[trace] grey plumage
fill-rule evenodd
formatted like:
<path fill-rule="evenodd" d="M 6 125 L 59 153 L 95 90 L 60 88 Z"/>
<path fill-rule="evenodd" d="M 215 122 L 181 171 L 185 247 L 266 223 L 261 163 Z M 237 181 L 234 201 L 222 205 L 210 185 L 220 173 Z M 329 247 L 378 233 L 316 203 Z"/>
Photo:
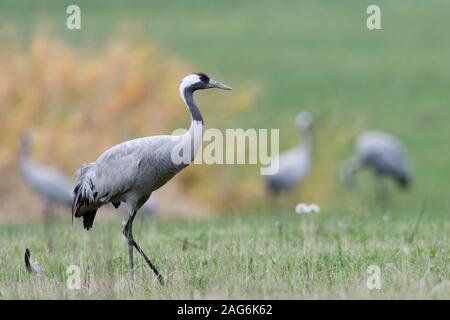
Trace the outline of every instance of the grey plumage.
<path fill-rule="evenodd" d="M 182 169 L 182 166 L 175 166 L 171 160 L 171 150 L 178 143 L 180 138 L 175 139 L 170 136 L 157 136 L 137 139 L 120 144 L 106 151 L 96 162 L 85 165 L 78 171 L 75 186 L 74 216 L 89 220 L 84 223 L 85 229 L 91 229 L 96 210 L 103 205 L 111 202 L 117 207 L 122 201 L 129 211 L 139 210 L 150 196 L 152 191 L 159 188 L 178 172 Z"/>
<path fill-rule="evenodd" d="M 381 179 L 386 178 L 391 178 L 402 188 L 407 188 L 411 183 L 411 172 L 410 165 L 403 146 L 398 139 L 387 133 L 379 131 L 368 131 L 361 134 L 356 141 L 355 152 L 353 156 L 342 166 L 341 177 L 344 183 L 351 186 L 353 183 L 353 178 L 357 171 L 363 168 L 371 169 L 377 177 Z"/>
<path fill-rule="evenodd" d="M 312 161 L 312 146 L 313 142 L 312 131 L 314 120 L 313 115 L 307 112 L 299 113 L 295 120 L 295 126 L 300 132 L 302 140 L 296 147 L 281 154 L 278 158 L 275 158 L 271 161 L 278 161 L 278 172 L 273 175 L 270 175 L 266 177 L 267 188 L 270 193 L 275 196 L 284 191 L 288 191 L 302 184 L 307 177 L 311 169 Z"/>
<path fill-rule="evenodd" d="M 230 90 L 230 88 L 212 79 L 202 73 L 191 73 L 181 81 L 179 90 L 182 98 L 188 108 L 191 115 L 191 125 L 189 131 L 180 136 L 161 135 L 136 139 L 122 143 L 111 148 L 105 152 L 94 162 L 84 165 L 77 171 L 74 192 L 74 199 L 72 209 L 73 216 L 83 218 L 84 228 L 88 230 L 92 227 L 97 209 L 110 202 L 117 207 L 123 202 L 128 209 L 130 217 L 123 231 L 128 241 L 130 266 L 133 270 L 133 247 L 140 253 L 161 282 L 162 277 L 135 241 L 132 234 L 132 225 L 135 215 L 153 192 L 162 186 L 191 162 L 194 158 L 201 144 L 203 135 L 203 118 L 193 98 L 194 91 L 202 89 L 215 88 Z M 174 161 L 177 155 L 183 157 L 184 161 Z"/>
<path fill-rule="evenodd" d="M 159 210 L 160 206 L 159 199 L 156 193 L 152 193 L 151 197 L 143 204 L 139 211 L 142 214 L 146 216 L 151 216 L 156 215 Z M 129 211 L 125 203 L 121 203 L 118 209 L 128 216 L 129 212 Z"/>
<path fill-rule="evenodd" d="M 64 176 L 64 174 L 53 168 L 46 166 L 34 161 L 30 158 L 31 146 L 31 137 L 29 133 L 23 133 L 21 139 L 21 145 L 19 159 L 19 165 L 21 173 L 28 186 L 38 195 L 51 205 L 56 204 L 64 205 L 70 207 L 72 203 L 72 184 L 70 180 Z"/>
<path fill-rule="evenodd" d="M 89 220 L 84 222 L 85 229 L 91 229 L 96 210 L 103 205 L 110 202 L 118 206 L 122 201 L 129 211 L 139 210 L 150 196 L 152 191 L 158 189 L 184 167 L 184 165 L 175 165 L 171 160 L 171 150 L 179 143 L 182 136 L 175 138 L 171 136 L 156 136 L 132 140 L 118 145 L 106 151 L 96 162 L 82 166 L 76 175 L 75 197 L 73 212 L 75 217 L 82 217 Z"/>
<path fill-rule="evenodd" d="M 30 132 L 24 132 L 21 137 L 21 146 L 19 156 L 19 165 L 20 171 L 27 185 L 50 206 L 56 204 L 65 206 L 71 208 L 73 201 L 73 182 L 64 174 L 56 169 L 32 160 L 30 156 L 32 140 Z M 142 207 L 141 211 L 145 214 L 150 215 L 155 213 L 158 207 L 157 201 L 153 195 Z M 124 206 L 120 206 L 119 209 L 127 213 L 130 211 Z"/>

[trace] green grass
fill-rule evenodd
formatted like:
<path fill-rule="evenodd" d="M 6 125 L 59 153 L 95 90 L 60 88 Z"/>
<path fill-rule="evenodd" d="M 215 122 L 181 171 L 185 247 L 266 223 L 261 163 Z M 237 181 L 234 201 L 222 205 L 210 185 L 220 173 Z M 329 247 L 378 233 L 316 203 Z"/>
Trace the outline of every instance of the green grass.
<path fill-rule="evenodd" d="M 280 216 L 255 214 L 212 218 L 207 220 L 135 220 L 135 237 L 166 278 L 166 285 L 160 286 L 143 260 L 138 256 L 134 278 L 129 273 L 126 241 L 121 232 L 119 220 L 97 220 L 91 232 L 84 231 L 78 219 L 72 227 L 68 218 L 52 222 L 47 234 L 51 235 L 51 246 L 47 246 L 47 237 L 41 224 L 24 224 L 0 226 L 0 240 L 4 245 L 0 249 L 0 297 L 4 299 L 17 298 L 96 298 L 188 298 L 335 298 L 339 299 L 348 298 L 450 298 L 449 269 L 450 258 L 449 251 L 448 222 L 432 221 L 426 212 L 411 242 L 415 219 L 408 222 L 392 215 L 388 221 L 375 213 L 364 216 L 352 214 L 334 214 L 325 212 L 314 216 L 299 216 L 288 212 Z M 72 263 L 81 267 L 82 285 L 81 290 L 68 290 L 66 268 Z M 23 263 L 23 255 L 26 247 L 30 248 L 32 255 L 45 270 L 42 275 L 28 274 Z M 381 268 L 381 290 L 367 290 L 367 269 L 372 264 Z"/>
<path fill-rule="evenodd" d="M 449 144 L 450 94 L 450 43 L 448 39 L 450 2 L 442 0 L 375 1 L 382 6 L 382 31 L 368 31 L 365 27 L 365 8 L 374 1 L 289 0 L 282 3 L 267 0 L 255 1 L 132 1 L 78 1 L 82 9 L 82 31 L 65 31 L 65 7 L 73 1 L 0 1 L 0 23 L 12 23 L 25 37 L 34 31 L 38 22 L 44 20 L 47 29 L 78 45 L 95 46 L 112 37 L 116 31 L 128 26 L 134 27 L 137 41 L 155 41 L 192 64 L 193 69 L 201 70 L 233 86 L 236 93 L 254 85 L 261 88 L 259 98 L 254 108 L 230 121 L 229 127 L 281 128 L 281 147 L 286 148 L 297 141 L 291 118 L 300 110 L 309 110 L 319 115 L 318 131 L 328 131 L 328 139 L 318 139 L 317 160 L 335 144 L 332 128 L 345 128 L 351 133 L 361 122 L 364 128 L 377 128 L 397 134 L 406 145 L 414 170 L 414 187 L 408 194 L 396 195 L 391 199 L 389 220 L 385 223 L 368 199 L 373 190 L 367 175 L 362 180 L 362 192 L 349 197 L 334 179 L 332 208 L 309 220 L 289 213 L 285 217 L 281 236 L 275 215 L 255 214 L 196 221 L 168 220 L 136 224 L 136 237 L 167 278 L 167 285 L 160 288 L 140 259 L 134 282 L 128 274 L 125 243 L 118 222 L 97 222 L 92 232 L 85 233 L 78 222 L 73 228 L 68 221 L 59 221 L 53 230 L 53 248 L 51 252 L 45 247 L 46 237 L 40 224 L 0 225 L 0 298 L 47 298 L 104 297 L 188 298 L 450 298 L 449 288 L 433 292 L 433 288 L 449 280 L 449 218 L 450 201 L 448 195 L 450 152 Z M 88 279 L 82 291 L 74 292 L 65 289 L 65 269 L 70 264 L 79 264 Z M 47 270 L 42 276 L 28 275 L 22 265 L 23 252 L 26 246 Z M 382 270 L 382 290 L 369 291 L 366 287 L 366 268 L 377 263 Z M 418 206 L 427 199 L 427 209 L 412 243 L 407 243 L 417 218 Z M 336 164 L 349 154 L 351 146 L 349 140 L 347 148 L 330 155 Z M 205 118 L 219 110 L 204 107 Z M 182 246 L 185 240 L 192 245 Z"/>

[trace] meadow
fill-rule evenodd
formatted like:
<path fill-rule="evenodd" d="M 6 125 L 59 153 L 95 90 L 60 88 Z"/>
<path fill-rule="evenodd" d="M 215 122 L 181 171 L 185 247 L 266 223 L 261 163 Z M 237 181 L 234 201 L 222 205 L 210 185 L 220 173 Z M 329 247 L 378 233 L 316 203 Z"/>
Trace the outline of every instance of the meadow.
<path fill-rule="evenodd" d="M 135 227 L 135 236 L 165 277 L 165 284 L 160 286 L 153 273 L 141 258 L 137 258 L 134 275 L 129 272 L 126 241 L 121 232 L 119 219 L 97 220 L 91 232 L 84 232 L 78 220 L 72 225 L 65 220 L 54 221 L 45 232 L 43 226 L 38 224 L 14 224 L 0 227 L 1 242 L 10 244 L 1 248 L 0 296 L 4 299 L 70 299 L 74 298 L 105 299 L 129 298 L 148 299 L 226 299 L 230 298 L 255 299 L 450 299 L 448 221 L 440 223 L 423 222 L 416 228 L 417 216 L 412 219 L 397 217 L 383 219 L 376 213 L 361 217 L 346 213 L 322 213 L 318 215 L 300 216 L 287 211 L 278 215 L 257 213 L 235 216 L 230 215 L 208 219 L 160 220 L 138 220 Z M 23 264 L 24 245 L 29 246 L 32 256 L 44 270 L 42 274 L 29 274 Z M 81 289 L 69 290 L 66 282 L 69 277 L 66 271 L 69 265 L 79 265 L 81 273 Z M 380 269 L 380 289 L 369 290 L 367 284 L 371 265 Z"/>
<path fill-rule="evenodd" d="M 133 279 L 129 273 L 125 240 L 121 233 L 121 222 L 117 217 L 96 221 L 93 230 L 85 232 L 77 220 L 72 227 L 69 217 L 61 217 L 49 225 L 50 248 L 43 222 L 35 217 L 36 206 L 0 206 L 0 214 L 17 218 L 0 223 L 0 298 L 382 298 L 450 298 L 449 239 L 450 126 L 448 126 L 450 93 L 450 42 L 448 38 L 450 3 L 444 0 L 422 1 L 377 1 L 382 9 L 382 30 L 370 31 L 365 28 L 366 7 L 374 1 L 266 1 L 129 1 L 78 1 L 82 11 L 82 31 L 70 31 L 65 28 L 65 9 L 70 1 L 4 1 L 0 2 L 0 31 L 8 36 L 9 29 L 24 44 L 35 37 L 36 30 L 42 30 L 76 50 L 97 50 L 117 36 L 138 45 L 154 43 L 179 61 L 169 65 L 171 84 L 157 84 L 162 92 L 158 99 L 168 103 L 159 111 L 153 101 L 143 100 L 141 106 L 152 104 L 151 113 L 141 113 L 127 122 L 139 129 L 130 133 L 170 131 L 172 125 L 184 125 L 188 120 L 177 94 L 178 74 L 188 69 L 202 71 L 232 86 L 239 101 L 216 94 L 198 98 L 208 127 L 231 128 L 281 128 L 281 149 L 289 148 L 299 140 L 291 121 L 298 111 L 309 110 L 318 116 L 313 172 L 304 187 L 285 197 L 275 209 L 265 200 L 258 166 L 222 166 L 189 168 L 178 177 L 181 190 L 173 201 L 182 205 L 189 199 L 209 204 L 214 215 L 206 219 L 184 218 L 141 219 L 136 224 L 136 238 L 168 279 L 161 288 L 141 259 Z M 360 131 L 371 128 L 385 130 L 398 136 L 405 144 L 413 166 L 414 178 L 412 189 L 402 194 L 392 184 L 388 212 L 380 212 L 375 199 L 373 182 L 369 173 L 361 173 L 356 191 L 349 193 L 338 181 L 339 164 L 351 153 L 353 140 Z M 61 165 L 70 175 L 84 161 L 94 161 L 99 149 L 111 145 L 129 132 L 125 130 L 110 133 L 110 122 L 104 122 L 96 134 L 110 134 L 98 143 L 84 137 L 89 143 L 72 159 L 63 139 L 56 150 L 69 159 Z M 11 161 L 16 145 L 10 140 L 2 140 L 11 152 L 0 165 L 0 175 L 7 177 L 0 182 L 0 202 L 27 203 L 31 194 L 14 192 L 16 176 L 7 175 L 15 168 Z M 83 275 L 83 289 L 72 291 L 66 288 L 66 267 L 71 264 L 80 265 Z M 292 210 L 299 200 L 318 203 L 324 209 L 317 216 L 298 216 Z M 42 275 L 28 275 L 22 262 L 26 246 L 45 269 Z M 368 290 L 366 284 L 369 265 L 378 265 L 383 273 L 381 290 Z M 162 128 L 151 126 L 147 132 L 144 120 L 155 112 L 168 113 L 173 108 L 181 111 L 167 115 Z M 58 165 L 61 161 L 48 155 L 51 144 L 36 152 L 37 158 Z M 121 119 L 122 108 L 115 114 L 106 109 L 101 115 Z M 39 129 L 49 124 L 48 118 L 33 124 Z M 92 106 L 81 99 L 77 103 L 88 111 Z M 238 106 L 229 115 L 226 108 L 230 103 Z M 68 129 L 61 129 L 62 137 L 71 136 Z M 105 67 L 112 67 L 115 60 L 111 58 Z M 11 127 L 18 132 L 24 123 Z M 152 73 L 152 82 L 159 77 Z"/>

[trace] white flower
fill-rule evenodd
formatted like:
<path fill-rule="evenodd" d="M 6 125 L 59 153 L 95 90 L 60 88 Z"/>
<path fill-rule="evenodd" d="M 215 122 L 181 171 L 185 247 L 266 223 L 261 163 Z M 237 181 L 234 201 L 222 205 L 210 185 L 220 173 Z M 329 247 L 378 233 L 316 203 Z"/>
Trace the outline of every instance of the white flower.
<path fill-rule="evenodd" d="M 298 214 L 304 214 L 319 213 L 320 211 L 320 207 L 316 204 L 312 204 L 298 203 L 295 208 L 295 212 Z"/>
<path fill-rule="evenodd" d="M 406 256 L 410 254 L 410 250 L 408 246 L 407 245 L 403 245 L 401 248 L 401 252 L 405 255 L 406 255 Z"/>

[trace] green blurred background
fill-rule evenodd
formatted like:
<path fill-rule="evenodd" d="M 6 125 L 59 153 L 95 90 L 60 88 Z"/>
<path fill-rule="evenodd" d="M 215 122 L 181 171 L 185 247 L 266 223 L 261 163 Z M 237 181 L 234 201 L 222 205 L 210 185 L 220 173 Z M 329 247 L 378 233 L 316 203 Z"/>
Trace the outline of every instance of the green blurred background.
<path fill-rule="evenodd" d="M 131 42 L 157 45 L 193 69 L 203 71 L 215 78 L 233 86 L 235 96 L 247 90 L 252 92 L 252 107 L 236 111 L 229 117 L 221 119 L 226 103 L 214 108 L 217 99 L 225 99 L 223 95 L 199 97 L 207 126 L 225 128 L 281 128 L 281 150 L 293 146 L 299 139 L 293 125 L 293 117 L 300 111 L 309 110 L 318 116 L 314 169 L 305 187 L 284 202 L 291 207 L 301 194 L 305 201 L 316 201 L 330 211 L 345 210 L 364 211 L 368 201 L 373 201 L 373 182 L 369 174 L 362 174 L 360 180 L 361 189 L 350 195 L 338 182 L 338 168 L 342 161 L 351 154 L 355 136 L 364 129 L 382 129 L 397 135 L 406 146 L 414 171 L 413 189 L 407 194 L 394 194 L 390 207 L 398 214 L 414 215 L 422 201 L 427 200 L 429 214 L 438 217 L 448 217 L 449 205 L 447 182 L 450 178 L 449 117 L 450 53 L 449 22 L 450 2 L 444 0 L 424 1 L 415 0 L 391 1 L 331 1 L 319 0 L 297 1 L 215 1 L 203 0 L 181 1 L 21 1 L 0 1 L 0 29 L 14 31 L 18 41 L 25 44 L 41 30 L 75 48 L 88 48 L 94 52 L 117 35 L 132 34 Z M 200 201 L 211 201 L 212 211 L 220 212 L 257 210 L 264 196 L 262 179 L 258 176 L 259 168 L 254 166 L 236 167 L 215 166 L 207 169 L 208 174 L 182 173 L 183 189 L 196 191 L 187 194 Z M 379 4 L 382 12 L 382 30 L 370 31 L 366 28 L 366 7 L 371 4 Z M 66 7 L 71 4 L 79 4 L 82 14 L 82 30 L 66 30 Z M 185 125 L 188 118 L 181 108 L 179 119 L 169 124 Z M 202 197 L 204 188 L 226 199 L 221 202 L 212 196 Z M 95 160 L 99 153 L 94 151 L 84 162 Z M 40 159 L 59 164 L 43 153 Z M 178 100 L 175 80 L 171 94 Z M 226 205 L 236 198 L 237 205 L 231 209 Z M 77 167 L 64 167 L 68 174 Z M 5 165 L 2 174 L 11 167 Z M 157 111 L 167 112 L 165 107 Z"/>

